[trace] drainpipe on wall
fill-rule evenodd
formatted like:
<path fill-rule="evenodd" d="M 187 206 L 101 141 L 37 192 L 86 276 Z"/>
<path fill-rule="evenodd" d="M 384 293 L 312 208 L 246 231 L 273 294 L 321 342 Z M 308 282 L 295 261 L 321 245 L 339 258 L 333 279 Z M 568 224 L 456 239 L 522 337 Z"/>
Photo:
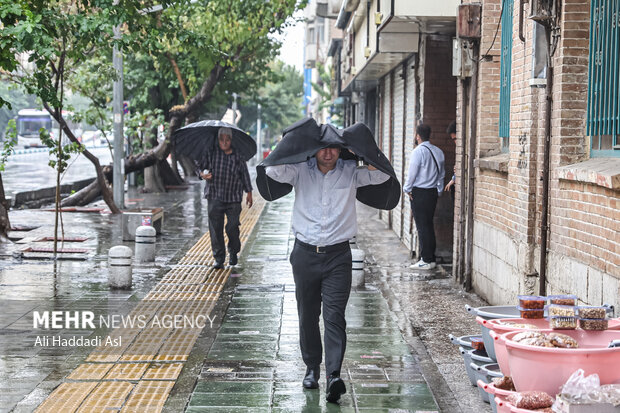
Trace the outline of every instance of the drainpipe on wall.
<path fill-rule="evenodd" d="M 470 78 L 462 78 L 461 83 L 461 90 L 462 94 L 461 101 L 461 125 L 460 129 L 461 133 L 460 175 L 458 180 L 460 198 L 459 229 L 457 239 L 455 275 L 458 279 L 459 284 L 464 285 L 465 278 L 464 275 L 464 267 L 465 247 L 464 236 L 466 229 L 466 210 L 467 206 L 466 201 L 466 176 L 467 148 L 466 129 L 468 124 L 467 119 L 469 90 L 470 86 Z"/>
<path fill-rule="evenodd" d="M 550 158 L 551 123 L 552 109 L 552 97 L 553 75 L 551 39 L 551 29 L 549 25 L 545 25 L 546 40 L 548 51 L 546 93 L 545 120 L 545 131 L 544 154 L 542 176 L 541 227 L 540 226 L 541 233 L 539 273 L 539 295 L 546 295 L 546 278 L 547 256 L 548 225 L 549 203 Z"/>
<path fill-rule="evenodd" d="M 474 206 L 474 192 L 475 177 L 474 160 L 476 156 L 477 124 L 477 100 L 479 57 L 479 41 L 474 39 L 471 43 L 472 51 L 472 73 L 469 100 L 470 113 L 469 136 L 468 169 L 467 172 L 468 176 L 467 213 L 467 225 L 466 248 L 464 286 L 465 291 L 470 291 L 472 287 L 472 271 L 473 249 Z"/>

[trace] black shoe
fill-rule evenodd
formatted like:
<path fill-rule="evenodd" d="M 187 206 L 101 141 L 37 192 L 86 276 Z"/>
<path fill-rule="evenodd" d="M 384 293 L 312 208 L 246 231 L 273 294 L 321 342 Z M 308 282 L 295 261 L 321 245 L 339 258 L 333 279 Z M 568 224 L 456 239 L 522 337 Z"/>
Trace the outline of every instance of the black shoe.
<path fill-rule="evenodd" d="M 317 389 L 318 387 L 318 380 L 320 371 L 318 366 L 313 368 L 308 367 L 306 371 L 306 374 L 302 382 L 304 388 L 309 389 Z"/>
<path fill-rule="evenodd" d="M 238 259 L 237 254 L 232 254 L 231 253 L 229 262 L 230 266 L 234 266 L 237 265 L 238 261 Z"/>
<path fill-rule="evenodd" d="M 223 269 L 224 267 L 223 262 L 218 261 L 216 260 L 213 266 L 214 269 Z"/>
<path fill-rule="evenodd" d="M 326 393 L 326 400 L 331 403 L 336 403 L 340 399 L 341 395 L 346 393 L 346 387 L 344 381 L 340 377 L 336 376 L 328 376 L 327 382 Z"/>

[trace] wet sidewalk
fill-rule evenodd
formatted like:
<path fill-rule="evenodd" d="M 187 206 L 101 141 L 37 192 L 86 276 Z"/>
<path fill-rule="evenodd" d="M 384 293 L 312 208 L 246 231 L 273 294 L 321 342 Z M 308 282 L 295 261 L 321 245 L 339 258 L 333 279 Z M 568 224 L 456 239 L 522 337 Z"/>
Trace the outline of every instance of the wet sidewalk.
<path fill-rule="evenodd" d="M 0 411 L 112 411 L 319 412 L 323 411 L 424 412 L 491 411 L 478 400 L 475 388 L 468 387 L 460 356 L 446 338 L 448 333 L 466 334 L 477 325 L 462 309 L 462 303 L 481 304 L 474 295 L 462 294 L 440 270 L 429 276 L 410 272 L 406 248 L 376 217 L 376 211 L 358 204 L 359 244 L 365 250 L 369 263 L 366 287 L 352 291 L 347 310 L 348 343 L 342 374 L 348 388 L 339 405 L 326 403 L 324 370 L 321 375 L 319 390 L 303 390 L 301 383 L 305 369 L 299 352 L 297 318 L 293 279 L 288 258 L 294 241 L 290 229 L 293 196 L 265 204 L 261 213 L 259 201 L 242 225 L 245 239 L 239 265 L 219 272 L 211 270 L 206 208 L 198 182 L 184 189 L 161 194 L 130 194 L 129 207 L 165 207 L 164 232 L 157 237 L 157 257 L 154 263 L 134 264 L 132 291 L 111 291 L 107 284 L 107 252 L 111 245 L 123 244 L 133 247 L 133 242 L 121 242 L 120 217 L 98 213 L 64 214 L 65 237 L 87 238 L 79 244 L 65 243 L 65 247 L 79 246 L 87 252 L 53 262 L 45 259 L 16 259 L 14 253 L 37 238 L 52 235 L 53 213 L 35 210 L 11 211 L 12 225 L 23 228 L 22 242 L 0 247 L 0 300 L 17 299 L 30 305 L 29 311 L 37 306 L 114 312 L 143 310 L 152 315 L 156 313 L 152 306 L 166 314 L 207 313 L 212 324 L 173 338 L 169 331 L 151 331 L 132 352 L 93 353 L 96 347 L 44 348 L 32 346 L 35 334 L 19 312 L 6 311 L 0 315 L 2 350 L 0 354 Z M 102 331 L 61 329 L 52 333 L 88 337 Z M 128 331 L 122 335 L 134 339 L 144 333 Z"/>
<path fill-rule="evenodd" d="M 242 271 L 235 281 L 230 304 L 226 310 L 219 329 L 202 365 L 199 378 L 187 405 L 187 412 L 211 411 L 224 412 L 312 412 L 331 411 L 406 412 L 437 411 L 437 406 L 420 371 L 416 357 L 412 355 L 379 289 L 370 287 L 352 291 L 346 313 L 348 341 L 342 373 L 347 385 L 347 391 L 338 405 L 326 403 L 324 370 L 321 375 L 319 390 L 304 390 L 300 385 L 306 369 L 301 359 L 298 343 L 298 324 L 293 279 L 288 257 L 294 241 L 289 228 L 293 197 L 289 196 L 284 199 L 267 204 L 241 261 Z"/>

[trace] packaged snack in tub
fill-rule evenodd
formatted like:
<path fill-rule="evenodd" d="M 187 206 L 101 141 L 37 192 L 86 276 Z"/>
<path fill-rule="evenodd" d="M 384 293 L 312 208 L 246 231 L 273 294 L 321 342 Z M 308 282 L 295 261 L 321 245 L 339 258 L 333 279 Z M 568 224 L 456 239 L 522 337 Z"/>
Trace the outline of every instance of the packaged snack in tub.
<path fill-rule="evenodd" d="M 608 320 L 603 318 L 598 319 L 579 318 L 579 327 L 584 330 L 596 331 L 600 331 L 607 330 L 608 326 Z"/>
<path fill-rule="evenodd" d="M 551 295 L 546 297 L 548 298 L 550 304 L 564 305 L 575 306 L 577 303 L 577 296 L 575 295 Z"/>
<path fill-rule="evenodd" d="M 519 295 L 518 298 L 519 302 L 519 306 L 524 309 L 544 309 L 546 301 L 546 297 L 541 296 L 527 295 Z"/>
<path fill-rule="evenodd" d="M 472 347 L 477 350 L 485 350 L 483 339 L 481 336 L 479 337 L 471 337 L 470 339 Z"/>
<path fill-rule="evenodd" d="M 518 306 L 517 308 L 520 312 L 521 318 L 528 319 L 539 319 L 544 318 L 544 307 L 543 307 L 539 309 L 529 309 Z"/>
<path fill-rule="evenodd" d="M 573 338 L 565 334 L 557 333 L 549 333 L 547 336 L 548 340 L 556 347 L 561 348 L 578 348 L 579 346 L 577 341 Z"/>
<path fill-rule="evenodd" d="M 511 377 L 509 376 L 505 376 L 503 377 L 496 377 L 492 378 L 492 381 L 494 386 L 499 389 L 511 391 L 516 391 L 514 384 Z"/>
<path fill-rule="evenodd" d="M 553 329 L 575 329 L 577 326 L 577 317 L 573 316 L 552 316 L 548 318 L 550 327 Z"/>
<path fill-rule="evenodd" d="M 539 391 L 526 391 L 524 392 L 519 392 L 508 395 L 507 398 L 508 402 L 518 408 L 534 410 L 535 409 L 539 409 L 551 407 L 554 401 L 554 400 L 550 395 L 545 392 Z"/>
<path fill-rule="evenodd" d="M 591 319 L 602 319 L 606 318 L 606 307 L 600 306 L 578 306 L 578 314 L 580 318 Z"/>
<path fill-rule="evenodd" d="M 549 316 L 565 316 L 572 317 L 576 316 L 576 306 L 561 305 L 551 304 L 546 307 Z"/>
<path fill-rule="evenodd" d="M 526 329 L 531 329 L 535 330 L 539 329 L 539 327 L 535 325 L 531 324 L 523 323 L 507 322 L 503 324 L 509 325 L 512 327 Z"/>
<path fill-rule="evenodd" d="M 545 334 L 540 332 L 532 331 L 526 331 L 513 335 L 512 340 L 516 342 L 521 342 L 522 340 L 534 338 L 544 338 Z"/>

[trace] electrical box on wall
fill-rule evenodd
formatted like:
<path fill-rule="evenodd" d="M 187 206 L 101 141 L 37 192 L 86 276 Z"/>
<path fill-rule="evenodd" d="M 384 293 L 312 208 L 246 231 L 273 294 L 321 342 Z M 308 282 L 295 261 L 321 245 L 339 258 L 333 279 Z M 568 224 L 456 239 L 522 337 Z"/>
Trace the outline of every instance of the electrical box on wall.
<path fill-rule="evenodd" d="M 452 75 L 461 78 L 471 77 L 472 71 L 472 59 L 470 55 L 471 50 L 467 41 L 456 38 L 453 38 L 452 63 Z"/>
<path fill-rule="evenodd" d="M 457 37 L 469 40 L 480 39 L 481 35 L 481 3 L 471 3 L 469 4 L 462 4 L 458 6 L 457 21 Z"/>
<path fill-rule="evenodd" d="M 531 14 L 529 18 L 535 21 L 543 24 L 548 21 L 552 19 L 555 14 L 555 0 L 532 0 L 531 5 Z"/>

